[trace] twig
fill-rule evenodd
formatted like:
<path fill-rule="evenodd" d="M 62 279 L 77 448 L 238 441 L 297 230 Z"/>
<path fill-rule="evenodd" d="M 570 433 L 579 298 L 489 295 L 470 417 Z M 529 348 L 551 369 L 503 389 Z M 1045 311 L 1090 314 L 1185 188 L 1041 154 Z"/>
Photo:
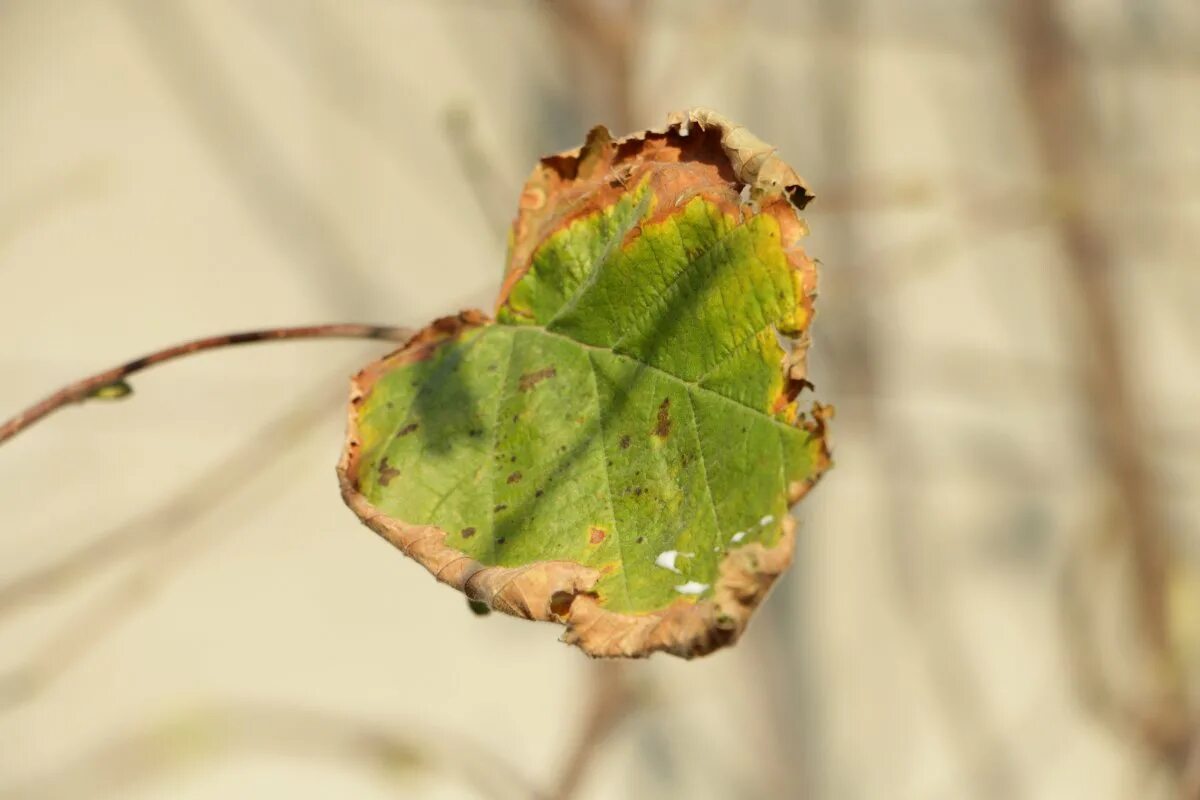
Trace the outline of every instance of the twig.
<path fill-rule="evenodd" d="M 355 324 L 330 324 L 324 325 L 269 329 L 237 333 L 199 339 L 166 348 L 70 384 L 13 417 L 0 426 L 0 445 L 50 414 L 66 406 L 94 398 L 113 399 L 128 395 L 132 390 L 125 382 L 126 378 L 151 366 L 203 351 L 258 342 L 295 339 L 344 338 L 403 341 L 412 335 L 410 330 L 396 327 Z"/>
<path fill-rule="evenodd" d="M 1181 766 L 1180 716 L 1185 706 L 1184 678 L 1171 644 L 1165 591 L 1168 560 L 1168 526 L 1156 492 L 1151 465 L 1139 434 L 1134 387 L 1121 348 L 1122 322 L 1112 281 L 1116 266 L 1106 225 L 1090 210 L 1092 163 L 1100 160 L 1086 89 L 1071 59 L 1071 46 L 1057 13 L 1057 4 L 1038 0 L 1025 0 L 1015 5 L 1012 35 L 1021 85 L 1043 161 L 1051 180 L 1074 189 L 1072 200 L 1058 220 L 1058 237 L 1066 258 L 1066 275 L 1079 299 L 1082 331 L 1079 339 L 1092 348 L 1084 362 L 1080 392 L 1092 421 L 1100 464 L 1125 515 L 1123 532 L 1133 563 L 1136 613 L 1156 690 L 1149 702 L 1142 732 L 1176 770 Z"/>
<path fill-rule="evenodd" d="M 866 76 L 861 48 L 837 46 L 836 42 L 861 40 L 868 26 L 863 2 L 821 4 L 820 24 L 814 27 L 824 42 L 818 51 L 823 74 L 815 95 L 824 162 L 832 166 L 825 182 L 840 187 L 833 199 L 833 210 L 823 226 L 826 244 L 822 257 L 838 266 L 822 274 L 822 289 L 843 300 L 827 320 L 826 343 L 831 360 L 840 363 L 834 395 L 861 397 L 860 416 L 846 423 L 866 431 L 885 478 L 882 499 L 886 522 L 883 539 L 894 595 L 916 642 L 938 720 L 945 725 L 946 747 L 961 764 L 960 793 L 982 798 L 1005 798 L 1022 795 L 1024 789 L 1014 747 L 989 707 L 988 686 L 979 679 L 969 644 L 954 614 L 953 587 L 938 560 L 921 556 L 937 549 L 927 539 L 928 518 L 920 495 L 889 476 L 902 474 L 922 475 L 921 463 L 912 457 L 923 450 L 904 426 L 889 423 L 886 403 L 888 341 L 895 337 L 893 315 L 881 298 L 880 277 L 892 278 L 879 264 L 894 265 L 893 251 L 881 259 L 867 247 L 869 227 L 861 216 L 846 211 L 868 209 L 877 202 L 878 192 L 860 177 L 847 182 L 844 176 L 865 176 L 862 166 L 867 131 L 862 101 Z M 801 760 L 802 795 L 836 794 L 826 744 L 817 736 L 795 731 L 803 738 L 795 760 Z M 820 684 L 809 678 L 807 708 L 797 707 L 819 725 L 825 703 Z M 811 672 L 811 646 L 792 649 L 790 672 Z M 830 197 L 817 183 L 819 200 L 810 209 L 817 214 Z M 913 191 L 902 187 L 894 196 Z"/>
<path fill-rule="evenodd" d="M 619 3 L 601 3 L 594 0 L 546 0 L 543 5 L 562 40 L 567 42 L 569 57 L 564 65 L 572 71 L 575 85 L 590 85 L 599 96 L 599 103 L 584 103 L 584 110 L 601 118 L 608 116 L 619 136 L 633 131 L 637 109 L 635 98 L 635 55 L 646 7 L 644 0 L 625 0 Z M 581 62 L 578 56 L 581 49 L 592 57 L 590 62 Z"/>
<path fill-rule="evenodd" d="M 627 681 L 624 665 L 614 661 L 598 661 L 592 671 L 591 695 L 577 740 L 563 761 L 563 766 L 554 789 L 548 796 L 553 800 L 569 800 L 576 795 L 589 768 L 607 740 L 634 707 L 635 695 Z"/>
<path fill-rule="evenodd" d="M 134 46 L 139 45 L 178 105 L 181 121 L 188 124 L 233 189 L 233 195 L 302 275 L 312 281 L 322 298 L 356 318 L 386 308 L 389 313 L 398 313 L 395 297 L 383 292 L 370 264 L 360 254 L 355 242 L 326 208 L 331 191 L 321 195 L 298 176 L 281 153 L 285 150 L 262 122 L 254 101 L 245 96 L 245 89 L 254 82 L 233 70 L 231 61 L 209 37 L 201 13 L 185 4 L 133 0 L 108 6 L 128 24 Z M 278 132 L 283 136 L 293 135 L 290 128 Z"/>
<path fill-rule="evenodd" d="M 496 161 L 486 152 L 477 139 L 472 114 L 466 106 L 450 108 L 444 115 L 444 126 L 448 145 L 460 169 L 480 212 L 481 217 L 497 241 L 503 241 L 508 232 L 510 207 L 509 196 L 512 182 L 503 177 Z"/>
<path fill-rule="evenodd" d="M 304 759 L 347 760 L 376 768 L 376 775 L 396 778 L 412 772 L 435 769 L 460 779 L 483 797 L 498 798 L 537 796 L 528 779 L 503 759 L 467 737 L 449 731 L 409 730 L 410 726 L 385 725 L 335 712 L 307 710 L 269 704 L 220 704 L 166 716 L 160 723 L 146 725 L 117 736 L 66 764 L 57 765 L 45 774 L 0 788 L 0 797 L 5 800 L 120 795 L 169 771 L 211 758 L 247 751 L 273 753 Z"/>
<path fill-rule="evenodd" d="M 96 574 L 113 560 L 149 551 L 132 570 L 57 629 L 22 665 L 0 676 L 0 714 L 37 698 L 108 636 L 184 568 L 195 563 L 199 549 L 211 547 L 231 530 L 223 527 L 199 535 L 198 526 L 239 495 L 254 491 L 268 470 L 262 463 L 262 452 L 271 453 L 270 465 L 277 470 L 284 459 L 312 437 L 305 435 L 337 405 L 333 395 L 319 391 L 298 392 L 305 400 L 287 414 L 258 429 L 246 442 L 187 485 L 180 492 L 104 534 L 94 542 L 0 588 L 0 618 L 34 599 Z"/>
<path fill-rule="evenodd" d="M 304 440 L 304 434 L 335 408 L 333 396 L 313 398 L 321 393 L 314 387 L 313 391 L 297 393 L 306 400 L 244 437 L 241 445 L 214 463 L 185 486 L 153 506 L 95 536 L 87 543 L 0 586 L 0 620 L 36 600 L 92 576 L 110 563 L 139 552 L 152 545 L 164 545 L 184 535 L 190 526 L 214 512 L 252 484 L 253 478 L 263 472 L 263 453 L 272 453 L 271 461 L 276 462 Z"/>
<path fill-rule="evenodd" d="M 1183 771 L 1181 796 L 1182 800 L 1200 800 L 1200 727 L 1197 727 L 1192 734 L 1192 747 Z"/>

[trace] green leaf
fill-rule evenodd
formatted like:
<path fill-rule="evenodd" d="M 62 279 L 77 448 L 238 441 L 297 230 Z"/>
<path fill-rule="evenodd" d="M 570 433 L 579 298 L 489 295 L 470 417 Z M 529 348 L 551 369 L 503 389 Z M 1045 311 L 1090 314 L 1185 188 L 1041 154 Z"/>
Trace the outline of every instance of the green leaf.
<path fill-rule="evenodd" d="M 641 656 L 659 649 L 690 657 L 737 640 L 754 608 L 791 560 L 795 529 L 789 510 L 830 465 L 823 432 L 829 410 L 816 404 L 810 417 L 798 412 L 817 271 L 797 242 L 807 232 L 795 208 L 810 198 L 800 178 L 756 138 L 710 111 L 674 115 L 668 129 L 614 141 L 599 127 L 581 150 L 542 159 L 523 191 L 494 321 L 475 311 L 439 320 L 395 353 L 368 367 L 354 381 L 346 449 L 340 468 L 345 499 L 370 526 L 473 600 L 518 616 L 564 622 L 567 639 L 594 655 Z"/>

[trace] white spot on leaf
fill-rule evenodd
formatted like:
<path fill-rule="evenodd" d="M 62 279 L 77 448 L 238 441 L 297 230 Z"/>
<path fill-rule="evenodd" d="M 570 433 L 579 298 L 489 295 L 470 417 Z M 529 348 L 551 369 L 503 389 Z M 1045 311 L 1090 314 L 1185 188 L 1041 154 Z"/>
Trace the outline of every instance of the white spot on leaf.
<path fill-rule="evenodd" d="M 693 595 L 699 595 L 709 588 L 709 584 L 693 581 L 689 581 L 684 584 L 675 587 L 675 591 L 682 594 Z"/>
<path fill-rule="evenodd" d="M 773 515 L 765 515 L 760 521 L 760 526 L 766 526 L 774 522 L 775 519 Z"/>
<path fill-rule="evenodd" d="M 676 566 L 676 561 L 679 556 L 692 557 L 694 553 L 681 553 L 675 550 L 668 550 L 659 554 L 654 561 L 656 565 L 676 573 L 682 572 Z"/>
<path fill-rule="evenodd" d="M 742 541 L 745 537 L 747 533 L 740 531 L 734 534 L 731 539 L 731 543 L 738 543 Z"/>

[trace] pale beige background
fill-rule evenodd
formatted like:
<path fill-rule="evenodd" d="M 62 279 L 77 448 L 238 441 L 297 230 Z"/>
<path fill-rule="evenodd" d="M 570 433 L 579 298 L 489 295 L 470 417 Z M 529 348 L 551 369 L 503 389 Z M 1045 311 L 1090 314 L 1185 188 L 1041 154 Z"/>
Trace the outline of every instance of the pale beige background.
<path fill-rule="evenodd" d="M 714 106 L 773 143 L 815 186 L 810 251 L 825 264 L 813 356 L 818 395 L 837 404 L 836 469 L 804 504 L 798 562 L 739 648 L 691 663 L 660 656 L 629 670 L 644 702 L 593 765 L 582 797 L 1110 798 L 1170 796 L 1167 781 L 1137 744 L 1099 724 L 1080 703 L 1064 647 L 1059 592 L 1065 561 L 1110 518 L 1074 376 L 1079 347 L 1054 232 L 1055 192 L 1044 186 L 998 3 L 862 2 L 852 25 L 839 2 L 650 2 L 625 101 L 613 99 L 544 7 L 532 0 L 0 0 L 0 416 L 74 377 L 180 339 L 243 328 L 338 320 L 414 324 L 468 305 L 488 307 L 502 267 L 503 232 L 521 181 L 537 154 L 576 145 L 590 124 L 656 126 L 671 108 Z M 384 348 L 361 343 L 295 343 L 212 354 L 145 374 L 129 401 L 70 410 L 0 449 L 0 587 L 100 540 L 130 542 L 117 558 L 91 557 L 69 582 L 0 612 L 0 797 L 256 798 L 519 797 L 550 782 L 573 739 L 593 667 L 549 626 L 469 614 L 463 601 L 360 526 L 340 502 L 334 478 L 347 376 Z M 1101 169 L 1119 274 L 1122 338 L 1175 551 L 1171 587 L 1181 647 L 1198 646 L 1200 539 L 1200 6 L 1188 1 L 1078 0 L 1063 4 L 1111 159 Z M 381 767 L 367 743 L 341 740 L 339 724 L 379 726 L 420 747 L 420 757 Z M 1119 560 L 1094 598 L 1122 597 Z M 500 757 L 525 777 L 515 780 L 480 751 Z"/>

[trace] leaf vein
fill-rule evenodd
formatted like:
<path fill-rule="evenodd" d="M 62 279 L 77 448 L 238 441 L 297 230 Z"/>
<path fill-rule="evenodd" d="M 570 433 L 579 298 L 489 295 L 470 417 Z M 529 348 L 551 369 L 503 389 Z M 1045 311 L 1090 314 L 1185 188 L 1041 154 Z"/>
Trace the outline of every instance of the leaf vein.
<path fill-rule="evenodd" d="M 603 418 L 603 409 L 600 399 L 596 366 L 589 352 L 588 362 L 596 405 L 598 432 L 601 446 L 600 450 L 601 466 L 605 481 L 605 488 L 606 498 L 612 523 L 612 533 L 616 541 L 618 551 L 621 561 L 620 575 L 627 608 L 631 604 L 629 594 L 628 579 L 625 567 L 627 562 L 623 540 L 618 527 L 613 500 L 611 480 L 607 463 L 608 453 Z"/>

